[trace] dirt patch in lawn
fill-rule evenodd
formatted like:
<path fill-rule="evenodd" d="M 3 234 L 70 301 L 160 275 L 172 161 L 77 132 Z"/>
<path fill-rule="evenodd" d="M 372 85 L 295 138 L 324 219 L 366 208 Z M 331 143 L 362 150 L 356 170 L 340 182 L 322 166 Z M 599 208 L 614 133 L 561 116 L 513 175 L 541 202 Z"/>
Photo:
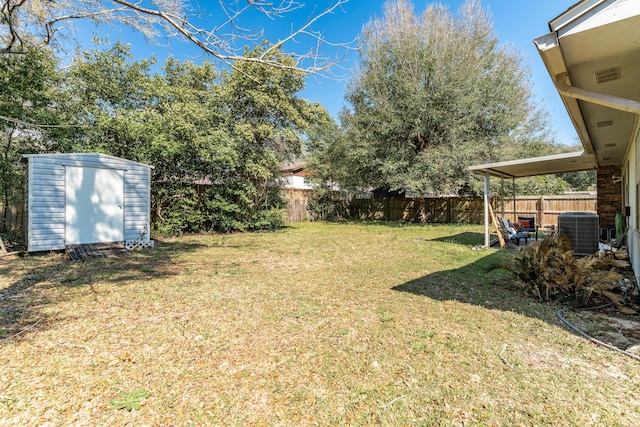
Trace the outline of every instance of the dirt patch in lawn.
<path fill-rule="evenodd" d="M 595 311 L 576 311 L 564 313 L 563 317 L 585 333 L 600 341 L 620 349 L 625 350 L 640 345 L 640 317 L 636 315 L 632 316 L 627 315 L 623 315 L 615 309 L 604 309 Z"/>

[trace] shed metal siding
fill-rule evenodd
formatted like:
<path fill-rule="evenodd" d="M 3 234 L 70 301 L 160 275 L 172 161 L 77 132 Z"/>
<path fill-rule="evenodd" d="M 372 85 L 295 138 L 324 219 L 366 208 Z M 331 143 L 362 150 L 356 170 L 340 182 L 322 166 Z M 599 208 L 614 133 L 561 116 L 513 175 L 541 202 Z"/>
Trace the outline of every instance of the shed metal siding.
<path fill-rule="evenodd" d="M 31 163 L 27 163 L 27 172 L 25 182 L 24 195 L 25 205 L 24 210 L 25 214 L 23 219 L 24 223 L 24 238 L 27 243 L 27 250 L 30 241 L 31 241 L 30 237 L 31 227 L 31 221 L 32 217 L 28 214 L 30 207 L 30 203 L 29 199 L 31 192 Z"/>
<path fill-rule="evenodd" d="M 27 251 L 35 251 L 61 250 L 65 248 L 65 166 L 104 168 L 124 170 L 124 241 L 133 240 L 149 236 L 150 218 L 150 166 L 128 160 L 96 153 L 72 153 L 62 154 L 25 155 L 28 163 L 27 172 Z"/>

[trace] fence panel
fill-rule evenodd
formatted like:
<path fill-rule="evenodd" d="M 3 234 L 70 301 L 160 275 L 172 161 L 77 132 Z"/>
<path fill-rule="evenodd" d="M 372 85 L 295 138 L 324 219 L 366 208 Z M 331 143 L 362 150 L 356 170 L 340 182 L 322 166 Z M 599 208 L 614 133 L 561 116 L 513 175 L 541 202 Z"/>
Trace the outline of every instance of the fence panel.
<path fill-rule="evenodd" d="M 559 215 L 566 212 L 584 212 L 597 213 L 597 196 L 594 194 L 570 194 L 566 195 L 536 196 L 516 196 L 515 201 L 515 213 L 514 210 L 514 199 L 505 198 L 496 200 L 497 206 L 495 210 L 501 213 L 500 215 L 513 221 L 517 221 L 517 216 L 535 216 L 537 224 L 545 226 L 557 225 Z"/>
<path fill-rule="evenodd" d="M 308 208 L 309 190 L 303 189 L 287 189 L 283 191 L 283 197 L 287 203 L 286 214 L 286 222 L 301 222 L 310 219 Z"/>
<path fill-rule="evenodd" d="M 484 219 L 484 206 L 483 199 L 479 198 L 452 198 L 448 199 L 451 206 L 451 217 L 449 222 L 458 223 L 482 223 Z"/>
<path fill-rule="evenodd" d="M 23 228 L 24 217 L 24 213 L 23 204 L 17 204 L 13 205 L 9 205 L 5 213 L 4 206 L 0 205 L 0 231 L 13 233 L 18 234 L 22 232 Z"/>
<path fill-rule="evenodd" d="M 359 219 L 380 220 L 388 220 L 395 221 L 399 220 L 432 223 L 466 223 L 481 224 L 484 220 L 484 206 L 482 198 L 468 198 L 444 197 L 442 198 L 410 199 L 396 199 L 392 198 L 374 199 L 356 199 L 352 201 L 351 206 L 352 217 Z M 561 213 L 578 211 L 596 213 L 596 195 L 589 194 L 581 195 L 538 196 L 516 196 L 514 210 L 514 198 L 492 198 L 492 204 L 495 214 L 517 222 L 517 216 L 535 216 L 537 224 L 547 226 L 553 225 L 557 226 L 557 218 Z"/>
<path fill-rule="evenodd" d="M 427 201 L 429 216 L 428 215 L 429 220 L 426 222 L 442 223 L 446 223 L 449 219 L 450 209 L 450 205 L 446 198 L 428 198 Z"/>

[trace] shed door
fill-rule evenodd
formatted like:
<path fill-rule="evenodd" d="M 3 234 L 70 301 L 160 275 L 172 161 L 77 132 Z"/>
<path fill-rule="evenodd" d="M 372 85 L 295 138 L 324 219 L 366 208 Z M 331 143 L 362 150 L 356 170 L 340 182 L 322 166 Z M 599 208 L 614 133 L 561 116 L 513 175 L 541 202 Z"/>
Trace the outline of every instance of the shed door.
<path fill-rule="evenodd" d="M 66 169 L 65 244 L 76 244 L 123 241 L 124 218 L 123 213 L 124 189 L 123 171 L 112 169 L 67 166 Z"/>

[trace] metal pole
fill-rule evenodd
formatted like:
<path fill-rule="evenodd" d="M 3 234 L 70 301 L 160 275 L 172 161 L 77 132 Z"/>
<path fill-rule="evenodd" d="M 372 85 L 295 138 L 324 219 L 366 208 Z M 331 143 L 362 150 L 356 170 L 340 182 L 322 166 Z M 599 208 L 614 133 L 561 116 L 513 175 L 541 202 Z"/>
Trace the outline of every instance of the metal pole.
<path fill-rule="evenodd" d="M 516 209 L 516 191 L 515 182 L 515 178 L 516 177 L 512 178 L 512 182 L 513 200 L 513 221 L 514 223 L 517 222 Z"/>
<path fill-rule="evenodd" d="M 484 180 L 484 221 L 485 243 L 485 247 L 488 248 L 490 247 L 489 223 L 489 175 L 485 173 Z"/>
<path fill-rule="evenodd" d="M 501 178 L 501 212 L 502 218 L 505 218 L 506 203 L 505 202 L 505 193 L 506 195 L 504 188 L 504 178 Z"/>

